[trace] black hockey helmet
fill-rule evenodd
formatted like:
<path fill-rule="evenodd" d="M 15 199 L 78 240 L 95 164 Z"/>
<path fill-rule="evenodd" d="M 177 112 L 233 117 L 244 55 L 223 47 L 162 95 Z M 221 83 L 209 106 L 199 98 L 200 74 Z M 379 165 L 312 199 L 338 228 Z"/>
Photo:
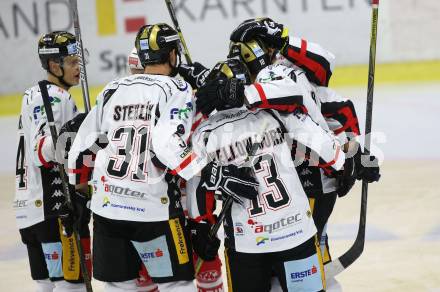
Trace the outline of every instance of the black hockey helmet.
<path fill-rule="evenodd" d="M 244 84 L 249 85 L 251 84 L 251 80 L 249 71 L 245 64 L 241 60 L 237 59 L 227 59 L 229 60 L 218 62 L 212 69 L 207 77 L 207 81 L 220 78 L 225 78 L 229 79 L 234 78 L 242 80 Z"/>
<path fill-rule="evenodd" d="M 247 42 L 231 42 L 229 51 L 228 58 L 239 59 L 245 63 L 249 70 L 251 74 L 257 75 L 262 69 L 271 64 L 269 52 L 267 47 L 261 40 L 257 39 L 252 40 Z"/>
<path fill-rule="evenodd" d="M 77 44 L 76 39 L 74 35 L 66 31 L 54 31 L 41 36 L 38 42 L 38 52 L 39 56 L 42 66 L 45 70 L 49 70 L 48 60 L 54 60 L 55 62 L 62 63 L 64 57 L 77 54 Z"/>
<path fill-rule="evenodd" d="M 165 23 L 157 23 L 159 24 L 147 25 L 141 27 L 135 39 L 135 46 L 142 66 L 144 67 L 148 64 L 157 64 L 166 63 L 169 59 L 169 52 L 175 48 L 180 59 L 180 40 L 177 31 L 167 24 Z"/>

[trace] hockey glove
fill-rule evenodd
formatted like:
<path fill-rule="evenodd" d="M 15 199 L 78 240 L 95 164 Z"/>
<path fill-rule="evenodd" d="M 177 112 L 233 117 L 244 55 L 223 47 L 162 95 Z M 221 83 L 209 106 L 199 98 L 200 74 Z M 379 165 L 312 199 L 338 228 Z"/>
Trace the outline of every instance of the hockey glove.
<path fill-rule="evenodd" d="M 205 223 L 199 223 L 192 220 L 188 220 L 188 226 L 190 230 L 191 234 L 191 240 L 193 247 L 194 252 L 201 258 L 205 261 L 213 261 L 217 256 L 221 241 L 216 237 L 212 238 L 208 235 L 212 225 Z"/>
<path fill-rule="evenodd" d="M 268 45 L 279 50 L 285 47 L 288 42 L 288 31 L 286 27 L 282 24 L 276 23 L 272 19 L 268 18 L 250 19 L 245 21 L 241 24 L 231 33 L 230 40 L 234 42 L 246 42 L 251 40 L 255 38 L 260 38 Z"/>
<path fill-rule="evenodd" d="M 209 73 L 209 69 L 208 69 L 201 64 L 197 62 L 192 63 L 191 65 L 187 64 L 181 64 L 178 69 L 179 75 L 192 86 L 193 89 L 197 89 L 201 87 L 201 86 L 205 84 L 205 80 L 207 76 Z"/>
<path fill-rule="evenodd" d="M 228 79 L 218 78 L 208 82 L 196 92 L 196 108 L 199 113 L 200 110 L 203 114 L 208 115 L 215 109 L 222 110 L 239 107 L 243 106 L 245 97 L 244 92 L 245 88 L 242 80 L 235 78 Z"/>
<path fill-rule="evenodd" d="M 354 185 L 356 181 L 357 175 L 356 170 L 355 159 L 356 158 L 352 157 L 350 158 L 346 158 L 343 169 L 339 172 L 339 176 L 337 178 L 337 189 L 336 191 L 339 197 L 343 197 L 344 196 L 351 190 Z"/>
<path fill-rule="evenodd" d="M 368 155 L 361 153 L 359 154 L 361 155 L 357 155 L 356 159 L 357 179 L 360 180 L 364 180 L 364 179 L 369 183 L 380 181 L 379 180 L 381 176 L 380 173 L 380 168 L 378 163 L 378 159 L 374 156 L 372 155 Z"/>
<path fill-rule="evenodd" d="M 59 217 L 64 228 L 64 232 L 66 236 L 70 237 L 75 229 L 77 230 L 81 230 L 81 228 L 89 223 L 91 215 L 90 210 L 90 199 L 91 199 L 89 195 L 78 191 L 73 191 L 75 192 L 71 192 L 72 196 L 73 211 L 68 206 L 65 202 L 60 209 Z"/>
<path fill-rule="evenodd" d="M 252 169 L 249 167 L 243 167 L 239 168 L 234 165 L 222 166 L 215 162 L 210 162 L 202 171 L 200 185 L 208 191 L 221 191 L 223 196 L 231 196 L 237 203 L 243 204 L 242 198 L 252 200 L 258 196 L 258 183 L 252 174 Z"/>

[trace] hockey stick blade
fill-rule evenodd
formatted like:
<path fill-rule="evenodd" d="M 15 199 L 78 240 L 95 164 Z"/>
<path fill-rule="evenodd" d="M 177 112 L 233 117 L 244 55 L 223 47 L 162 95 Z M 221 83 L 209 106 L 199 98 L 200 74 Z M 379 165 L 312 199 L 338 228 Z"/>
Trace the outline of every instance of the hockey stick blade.
<path fill-rule="evenodd" d="M 352 246 L 341 256 L 339 258 L 328 263 L 324 266 L 326 278 L 332 278 L 344 270 L 360 257 L 364 249 L 365 239 L 366 223 L 368 188 L 368 184 L 366 180 L 362 180 L 361 208 L 360 212 L 359 225 L 357 236 Z M 366 113 L 365 134 L 364 153 L 368 155 L 371 143 L 372 112 L 373 108 L 374 82 L 375 73 L 376 53 L 377 32 L 379 0 L 372 0 L 372 11 L 371 34 L 370 42 L 369 65 L 368 81 L 367 102 Z"/>
<path fill-rule="evenodd" d="M 55 153 L 60 149 L 57 149 L 58 134 L 56 128 L 51 104 L 47 88 L 49 81 L 40 81 L 38 83 L 42 97 L 49 127 L 51 134 L 52 141 L 55 148 Z M 80 264 L 81 272 L 83 277 L 87 292 L 93 292 L 90 278 L 87 267 L 86 267 L 84 251 L 81 244 L 78 227 L 74 225 L 73 235 L 76 247 L 77 247 L 80 260 Z M 63 190 L 63 195 L 65 196 L 67 205 L 70 210 L 73 210 L 73 206 L 70 194 L 68 182 L 62 165 L 59 165 L 59 174 L 61 179 Z M 60 157 L 60 155 L 55 155 L 56 157 Z"/>

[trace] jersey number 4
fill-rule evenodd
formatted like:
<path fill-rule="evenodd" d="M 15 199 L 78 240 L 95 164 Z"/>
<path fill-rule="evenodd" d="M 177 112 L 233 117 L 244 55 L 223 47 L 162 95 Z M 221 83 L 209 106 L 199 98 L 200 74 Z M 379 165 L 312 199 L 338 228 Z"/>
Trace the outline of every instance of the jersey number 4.
<path fill-rule="evenodd" d="M 107 168 L 107 172 L 109 176 L 120 179 L 125 178 L 128 174 L 132 160 L 137 162 L 136 170 L 131 171 L 131 179 L 135 181 L 145 181 L 147 177 L 146 162 L 148 156 L 146 152 L 150 148 L 148 147 L 149 141 L 149 126 L 144 125 L 137 128 L 133 126 L 126 126 L 118 128 L 113 132 L 112 140 L 113 144 L 117 143 L 115 156 L 110 157 Z"/>
<path fill-rule="evenodd" d="M 25 140 L 23 135 L 22 134 L 19 138 L 19 139 L 16 162 L 16 178 L 18 185 L 18 189 L 22 190 L 27 188 L 27 181 L 26 177 L 27 173 L 27 168 L 25 164 Z"/>
<path fill-rule="evenodd" d="M 249 213 L 251 217 L 265 214 L 265 206 L 271 210 L 275 210 L 283 208 L 289 205 L 291 201 L 291 198 L 286 188 L 284 183 L 279 175 L 274 158 L 271 154 L 265 154 L 256 157 L 255 156 L 253 166 L 256 176 L 264 178 L 267 192 L 263 193 L 264 203 L 260 202 L 259 197 L 257 197 L 251 201 L 251 206 L 249 209 Z"/>

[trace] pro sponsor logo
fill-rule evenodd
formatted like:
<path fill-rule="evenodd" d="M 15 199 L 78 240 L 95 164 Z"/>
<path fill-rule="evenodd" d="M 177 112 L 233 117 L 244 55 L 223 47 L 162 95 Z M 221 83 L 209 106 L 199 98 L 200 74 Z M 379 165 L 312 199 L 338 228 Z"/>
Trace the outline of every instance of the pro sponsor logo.
<path fill-rule="evenodd" d="M 253 228 L 255 233 L 268 233 L 270 234 L 278 232 L 289 227 L 298 223 L 302 220 L 302 217 L 300 213 L 297 213 L 297 214 L 290 216 L 286 218 L 283 218 L 271 224 L 268 224 L 264 225 L 251 219 L 248 220 L 248 224 Z"/>
<path fill-rule="evenodd" d="M 188 119 L 189 117 L 189 115 L 187 115 L 193 111 L 193 107 L 192 102 L 187 102 L 186 105 L 186 107 L 182 108 L 172 108 L 170 111 L 170 119 L 173 120 L 177 115 L 177 118 L 181 120 L 184 119 Z"/>
<path fill-rule="evenodd" d="M 44 105 L 40 105 L 35 107 L 34 106 L 33 112 L 33 116 L 35 121 L 37 121 L 39 115 L 43 115 L 45 114 L 45 110 Z M 60 98 L 56 97 L 49 96 L 49 99 L 52 106 L 56 105 L 55 104 L 55 103 L 59 103 L 61 102 Z"/>
<path fill-rule="evenodd" d="M 185 239 L 182 227 L 178 218 L 173 219 L 169 220 L 169 223 L 172 234 L 174 240 L 175 246 L 177 253 L 179 264 L 184 264 L 188 262 L 189 262 L 189 257 Z"/>

